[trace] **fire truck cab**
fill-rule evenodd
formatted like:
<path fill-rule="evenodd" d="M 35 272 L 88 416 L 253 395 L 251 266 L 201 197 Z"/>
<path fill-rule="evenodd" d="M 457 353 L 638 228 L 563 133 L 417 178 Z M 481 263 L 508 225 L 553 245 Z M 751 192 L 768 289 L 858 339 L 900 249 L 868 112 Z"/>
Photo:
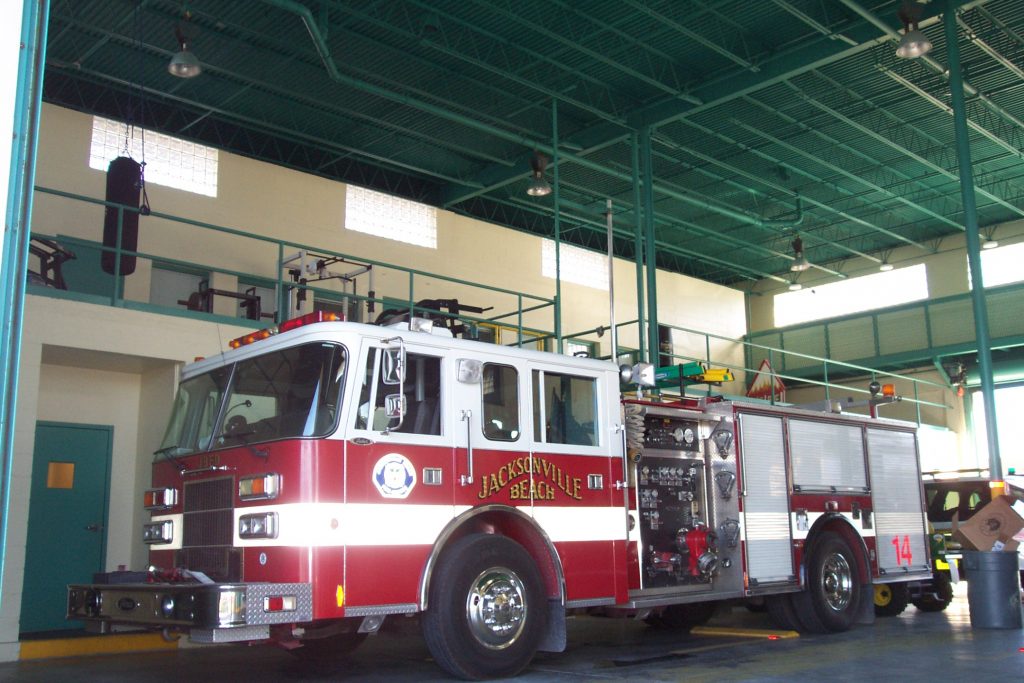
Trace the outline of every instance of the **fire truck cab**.
<path fill-rule="evenodd" d="M 152 564 L 143 581 L 69 586 L 68 615 L 104 632 L 121 625 L 183 631 L 197 642 L 274 641 L 298 652 L 327 653 L 350 649 L 391 615 L 420 614 L 425 641 L 441 668 L 464 679 L 506 676 L 522 671 L 537 650 L 564 650 L 566 614 L 588 613 L 642 617 L 659 627 L 688 627 L 707 619 L 720 601 L 763 597 L 775 622 L 790 628 L 820 632 L 843 630 L 872 612 L 872 584 L 930 576 L 915 429 L 880 419 L 706 398 L 620 397 L 621 372 L 613 363 L 452 338 L 449 331 L 418 320 L 385 327 L 330 321 L 319 312 L 231 342 L 234 349 L 184 369 L 173 413 L 143 502 L 153 515 L 143 532 Z"/>

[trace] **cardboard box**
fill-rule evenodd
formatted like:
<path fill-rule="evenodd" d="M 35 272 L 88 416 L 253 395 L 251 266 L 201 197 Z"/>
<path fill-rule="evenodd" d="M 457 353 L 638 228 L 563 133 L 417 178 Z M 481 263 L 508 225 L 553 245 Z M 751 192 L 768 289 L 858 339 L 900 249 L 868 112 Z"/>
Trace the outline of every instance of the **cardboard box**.
<path fill-rule="evenodd" d="M 959 541 L 965 550 L 1016 552 L 1020 542 L 1013 537 L 1024 529 L 1024 519 L 1012 506 L 1014 501 L 1010 496 L 999 496 L 976 512 L 966 522 L 960 523 L 956 514 L 952 518 L 952 530 L 953 538 Z"/>

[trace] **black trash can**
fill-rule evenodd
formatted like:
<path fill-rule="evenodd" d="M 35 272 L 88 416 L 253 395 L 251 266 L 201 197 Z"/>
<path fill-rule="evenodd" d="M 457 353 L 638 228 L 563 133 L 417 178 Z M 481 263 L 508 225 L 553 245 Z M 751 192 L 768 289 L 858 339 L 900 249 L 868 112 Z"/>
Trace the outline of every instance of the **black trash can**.
<path fill-rule="evenodd" d="M 964 551 L 963 559 L 968 585 L 968 598 L 971 626 L 976 628 L 1008 629 L 1022 629 L 1022 610 L 1018 562 L 1018 553 L 1010 552 Z"/>

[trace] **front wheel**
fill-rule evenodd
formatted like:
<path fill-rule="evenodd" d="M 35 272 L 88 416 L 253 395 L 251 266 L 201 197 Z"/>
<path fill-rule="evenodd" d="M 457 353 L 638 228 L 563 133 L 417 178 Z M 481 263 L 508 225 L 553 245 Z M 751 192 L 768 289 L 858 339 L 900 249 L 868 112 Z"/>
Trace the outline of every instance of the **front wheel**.
<path fill-rule="evenodd" d="M 807 584 L 804 591 L 793 595 L 793 601 L 800 620 L 807 631 L 821 633 L 847 631 L 856 620 L 861 598 L 861 587 L 857 577 L 857 561 L 853 551 L 842 537 L 834 533 L 827 532 L 822 534 L 814 544 L 807 561 Z"/>
<path fill-rule="evenodd" d="M 519 544 L 505 537 L 488 534 L 475 534 L 460 539 L 444 552 L 435 570 L 429 591 L 430 602 L 422 620 L 424 639 L 436 662 L 451 675 L 468 680 L 513 676 L 525 668 L 534 655 L 546 623 L 546 602 L 540 574 L 529 554 Z"/>

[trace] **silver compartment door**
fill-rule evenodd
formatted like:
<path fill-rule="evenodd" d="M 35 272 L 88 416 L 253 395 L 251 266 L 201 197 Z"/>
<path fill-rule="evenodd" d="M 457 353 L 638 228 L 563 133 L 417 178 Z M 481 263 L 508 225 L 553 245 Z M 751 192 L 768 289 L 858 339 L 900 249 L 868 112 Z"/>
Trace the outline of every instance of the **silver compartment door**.
<path fill-rule="evenodd" d="M 878 564 L 881 574 L 886 575 L 924 572 L 930 574 L 925 545 L 927 536 L 921 494 L 922 489 L 915 438 L 912 433 L 868 428 L 868 445 Z"/>
<path fill-rule="evenodd" d="M 787 582 L 795 581 L 790 523 L 789 503 L 782 418 L 749 414 L 740 414 L 739 419 L 741 438 L 741 469 L 744 513 L 743 520 L 747 572 L 752 586 L 756 583 Z"/>

